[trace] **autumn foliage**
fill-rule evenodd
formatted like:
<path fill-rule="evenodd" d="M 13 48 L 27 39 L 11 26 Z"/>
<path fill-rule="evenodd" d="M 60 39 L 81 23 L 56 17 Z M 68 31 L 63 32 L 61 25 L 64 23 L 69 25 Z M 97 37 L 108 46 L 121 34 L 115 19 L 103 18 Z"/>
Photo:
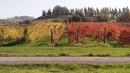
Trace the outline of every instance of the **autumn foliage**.
<path fill-rule="evenodd" d="M 60 23 L 53 23 L 49 22 L 46 22 L 42 23 L 36 23 L 31 25 L 27 27 L 27 36 L 29 41 L 31 42 L 43 39 L 46 39 L 51 37 L 51 34 L 55 35 L 54 36 L 53 38 L 56 40 L 58 40 L 60 38 L 64 31 L 64 24 Z M 52 33 L 51 32 L 52 29 Z"/>
<path fill-rule="evenodd" d="M 69 43 L 83 43 L 85 38 L 90 38 L 95 41 L 103 41 L 105 43 L 107 41 L 116 41 L 123 44 L 129 44 L 130 46 L 130 27 L 125 25 L 123 27 L 124 23 L 108 22 L 83 22 L 85 23 L 79 22 L 69 22 L 65 24 L 63 23 L 44 22 L 37 21 L 39 22 L 34 22 L 31 24 L 25 27 L 19 26 L 8 25 L 4 26 L 0 26 L 0 41 L 7 41 L 14 40 L 25 39 L 27 43 L 32 43 L 41 40 L 46 39 L 44 40 L 49 39 L 53 47 L 67 30 L 67 37 L 69 41 Z M 67 28 L 66 30 L 64 29 Z"/>
<path fill-rule="evenodd" d="M 87 23 L 83 23 L 77 22 L 79 23 L 72 22 L 71 23 L 67 23 L 68 31 L 67 29 L 68 33 L 69 37 L 68 37 L 70 42 L 73 43 L 79 42 L 83 40 L 84 37 L 88 37 L 92 38 L 96 40 L 100 40 L 103 41 L 104 39 L 111 40 L 119 40 L 119 37 L 121 33 L 122 29 L 120 25 L 117 24 L 119 23 L 105 22 L 96 22 L 92 23 L 94 22 Z"/>
<path fill-rule="evenodd" d="M 1 25 L 0 28 L 0 41 L 4 41 L 17 40 L 23 38 L 24 34 L 22 33 L 24 32 L 23 28 L 19 26 L 7 25 Z"/>
<path fill-rule="evenodd" d="M 121 32 L 119 41 L 123 44 L 129 44 L 130 46 L 130 27 L 124 27 L 122 32 Z"/>

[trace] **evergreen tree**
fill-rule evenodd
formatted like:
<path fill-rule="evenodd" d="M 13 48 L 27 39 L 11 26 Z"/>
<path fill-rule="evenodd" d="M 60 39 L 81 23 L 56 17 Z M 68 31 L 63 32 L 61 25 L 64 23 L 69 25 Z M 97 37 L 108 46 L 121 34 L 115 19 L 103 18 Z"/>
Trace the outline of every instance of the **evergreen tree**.
<path fill-rule="evenodd" d="M 47 13 L 47 16 L 51 16 L 52 14 L 51 9 L 49 9 Z"/>
<path fill-rule="evenodd" d="M 46 11 L 44 9 L 42 12 L 42 17 L 45 17 L 46 15 Z"/>

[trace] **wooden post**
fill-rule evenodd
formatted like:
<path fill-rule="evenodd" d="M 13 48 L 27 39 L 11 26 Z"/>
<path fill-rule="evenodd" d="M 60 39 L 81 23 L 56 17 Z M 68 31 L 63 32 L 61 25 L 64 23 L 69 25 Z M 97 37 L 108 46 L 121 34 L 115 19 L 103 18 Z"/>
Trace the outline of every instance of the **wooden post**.
<path fill-rule="evenodd" d="M 98 30 L 97 34 L 98 33 L 97 37 L 98 35 L 97 39 L 99 40 L 96 41 L 100 42 L 100 35 Z"/>
<path fill-rule="evenodd" d="M 77 30 L 76 35 L 76 42 L 78 45 L 79 41 L 79 28 L 77 28 L 76 32 Z"/>
<path fill-rule="evenodd" d="M 104 44 L 106 44 L 106 27 L 104 27 Z"/>
<path fill-rule="evenodd" d="M 52 27 L 51 30 L 51 46 L 54 47 L 55 46 L 54 39 L 54 35 Z"/>
<path fill-rule="evenodd" d="M 29 43 L 27 35 L 27 28 L 25 26 L 24 31 L 24 40 L 25 44 L 28 44 Z"/>

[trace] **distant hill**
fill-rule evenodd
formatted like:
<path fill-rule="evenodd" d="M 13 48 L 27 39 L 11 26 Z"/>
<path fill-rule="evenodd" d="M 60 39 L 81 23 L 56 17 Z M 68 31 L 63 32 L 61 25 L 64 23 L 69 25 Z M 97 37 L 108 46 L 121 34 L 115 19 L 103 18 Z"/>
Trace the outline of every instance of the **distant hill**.
<path fill-rule="evenodd" d="M 9 23 L 6 19 L 0 19 L 0 25 L 10 24 Z"/>
<path fill-rule="evenodd" d="M 6 19 L 7 21 L 15 23 L 16 22 L 21 22 L 27 20 L 33 20 L 34 18 L 35 17 L 27 16 L 17 16 L 9 18 Z"/>

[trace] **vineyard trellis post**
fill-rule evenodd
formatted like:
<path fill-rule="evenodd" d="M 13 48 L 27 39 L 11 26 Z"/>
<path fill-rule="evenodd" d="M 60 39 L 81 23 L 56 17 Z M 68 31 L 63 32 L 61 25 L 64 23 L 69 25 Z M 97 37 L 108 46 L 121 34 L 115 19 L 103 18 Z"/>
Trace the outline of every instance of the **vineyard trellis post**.
<path fill-rule="evenodd" d="M 0 40 L 0 46 L 4 46 L 3 45 L 4 40 Z M 2 34 L 4 32 L 2 29 Z"/>
<path fill-rule="evenodd" d="M 106 43 L 106 27 L 104 27 L 104 39 L 103 40 L 105 45 Z"/>
<path fill-rule="evenodd" d="M 24 27 L 24 40 L 25 44 L 28 44 L 28 39 L 27 36 L 28 38 L 27 33 L 27 27 Z"/>
<path fill-rule="evenodd" d="M 100 42 L 100 35 L 98 30 L 97 34 L 98 32 L 97 41 Z"/>
<path fill-rule="evenodd" d="M 78 45 L 79 41 L 79 26 L 76 31 L 77 31 L 76 34 L 76 42 Z"/>
<path fill-rule="evenodd" d="M 54 39 L 54 33 L 52 27 L 51 30 L 51 46 L 54 47 L 55 46 Z"/>

